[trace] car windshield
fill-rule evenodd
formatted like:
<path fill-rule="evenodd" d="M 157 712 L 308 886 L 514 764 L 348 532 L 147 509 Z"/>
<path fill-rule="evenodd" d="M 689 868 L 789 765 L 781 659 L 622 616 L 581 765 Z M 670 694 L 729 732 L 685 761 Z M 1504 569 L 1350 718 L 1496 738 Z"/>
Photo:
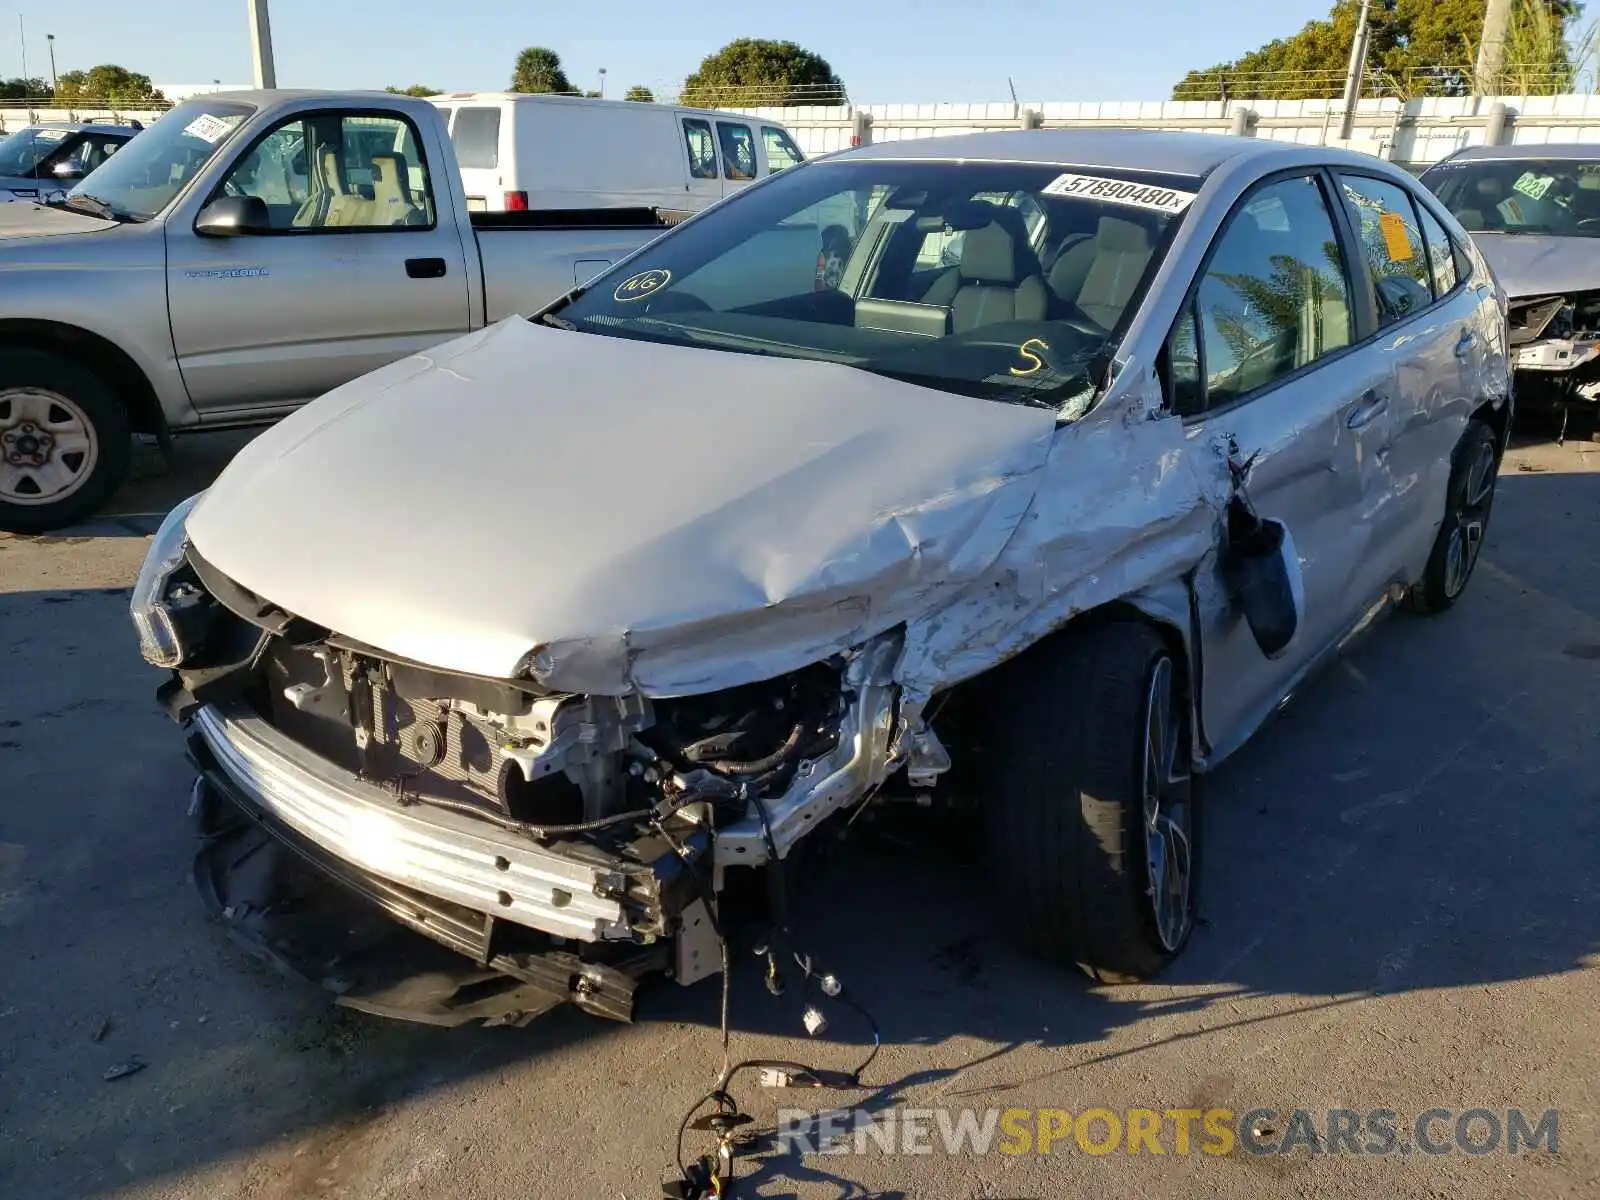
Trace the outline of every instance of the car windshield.
<path fill-rule="evenodd" d="M 145 221 L 161 213 L 254 110 L 250 105 L 199 98 L 177 106 L 126 145 L 68 193 L 66 205 L 118 220 Z"/>
<path fill-rule="evenodd" d="M 1069 419 L 1086 411 L 1103 379 L 1116 341 L 1191 199 L 1196 179 L 1022 163 L 920 162 L 845 158 L 792 168 L 692 220 L 596 281 L 545 322 L 603 335 L 689 344 L 721 350 L 830 361 L 948 391 L 1058 410 Z"/>
<path fill-rule="evenodd" d="M 1600 161 L 1542 159 L 1472 160 L 1442 164 L 1423 175 L 1423 182 L 1432 189 L 1465 229 L 1471 232 L 1552 234 L 1567 237 L 1600 237 Z"/>
<path fill-rule="evenodd" d="M 30 175 L 41 162 L 73 135 L 70 130 L 27 128 L 0 141 L 0 176 L 20 177 Z"/>

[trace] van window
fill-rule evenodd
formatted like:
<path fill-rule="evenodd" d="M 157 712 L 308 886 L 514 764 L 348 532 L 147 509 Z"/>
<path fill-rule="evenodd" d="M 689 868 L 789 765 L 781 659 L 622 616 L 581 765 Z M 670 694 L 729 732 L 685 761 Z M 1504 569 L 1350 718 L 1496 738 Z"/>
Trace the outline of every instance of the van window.
<path fill-rule="evenodd" d="M 717 175 L 716 152 L 709 123 L 699 119 L 685 119 L 683 123 L 691 177 L 698 179 L 715 179 Z"/>
<path fill-rule="evenodd" d="M 459 166 L 464 169 L 493 169 L 498 166 L 501 110 L 493 107 L 465 107 L 457 110 L 450 133 Z"/>
<path fill-rule="evenodd" d="M 718 122 L 718 130 L 723 160 L 725 178 L 734 181 L 752 181 L 756 175 L 756 164 L 753 138 L 749 128 L 743 125 Z"/>
<path fill-rule="evenodd" d="M 762 127 L 761 131 L 768 161 L 769 172 L 775 172 L 786 167 L 799 164 L 804 161 L 804 155 L 786 132 L 775 127 Z"/>

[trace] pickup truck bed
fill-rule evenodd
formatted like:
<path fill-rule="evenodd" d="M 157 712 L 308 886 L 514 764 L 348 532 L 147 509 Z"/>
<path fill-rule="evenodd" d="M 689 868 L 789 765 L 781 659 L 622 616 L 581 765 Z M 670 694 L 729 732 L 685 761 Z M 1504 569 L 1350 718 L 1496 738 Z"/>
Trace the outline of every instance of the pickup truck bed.
<path fill-rule="evenodd" d="M 254 91 L 207 95 L 181 104 L 73 189 L 64 207 L 5 205 L 0 228 L 0 529 L 27 533 L 62 526 L 90 512 L 112 494 L 125 474 L 132 433 L 173 434 L 268 421 L 378 367 L 509 316 L 534 312 L 627 256 L 683 216 L 651 209 L 571 210 L 494 214 L 469 212 L 452 148 L 438 110 L 426 101 L 386 94 Z"/>

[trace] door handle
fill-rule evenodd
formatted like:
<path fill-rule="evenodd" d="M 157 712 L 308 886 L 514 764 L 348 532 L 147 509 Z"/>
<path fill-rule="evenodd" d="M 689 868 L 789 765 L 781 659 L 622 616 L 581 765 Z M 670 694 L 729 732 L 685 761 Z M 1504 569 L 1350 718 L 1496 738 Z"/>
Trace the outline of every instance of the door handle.
<path fill-rule="evenodd" d="M 446 277 L 447 271 L 446 260 L 440 256 L 429 258 L 414 258 L 405 260 L 405 267 L 408 277 L 415 279 L 433 279 Z"/>
<path fill-rule="evenodd" d="M 1356 403 L 1347 419 L 1347 428 L 1354 430 L 1363 428 L 1388 411 L 1389 403 L 1387 396 L 1381 396 L 1374 390 L 1368 390 Z"/>
<path fill-rule="evenodd" d="M 1466 358 L 1478 344 L 1478 335 L 1473 331 L 1465 329 L 1454 348 L 1455 357 Z"/>

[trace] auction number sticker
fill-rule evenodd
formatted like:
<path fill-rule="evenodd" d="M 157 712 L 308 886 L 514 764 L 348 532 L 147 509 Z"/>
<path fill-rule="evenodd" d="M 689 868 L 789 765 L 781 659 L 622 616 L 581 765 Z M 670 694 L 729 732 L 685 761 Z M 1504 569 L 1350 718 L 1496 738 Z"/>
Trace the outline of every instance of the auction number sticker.
<path fill-rule="evenodd" d="M 631 276 L 619 284 L 614 291 L 614 300 L 621 302 L 633 301 L 643 299 L 666 285 L 671 280 L 671 271 L 666 269 L 650 269 Z"/>
<path fill-rule="evenodd" d="M 202 114 L 185 126 L 184 133 L 198 138 L 209 144 L 215 144 L 232 129 L 229 123 L 211 114 Z"/>
<path fill-rule="evenodd" d="M 1537 175 L 1531 172 L 1525 172 L 1517 179 L 1513 185 L 1514 190 L 1535 200 L 1542 200 L 1556 182 L 1554 177 Z"/>
<path fill-rule="evenodd" d="M 1074 174 L 1062 174 L 1042 189 L 1042 194 L 1057 196 L 1076 196 L 1124 206 L 1175 215 L 1184 212 L 1196 198 L 1195 193 L 1109 178 Z"/>

